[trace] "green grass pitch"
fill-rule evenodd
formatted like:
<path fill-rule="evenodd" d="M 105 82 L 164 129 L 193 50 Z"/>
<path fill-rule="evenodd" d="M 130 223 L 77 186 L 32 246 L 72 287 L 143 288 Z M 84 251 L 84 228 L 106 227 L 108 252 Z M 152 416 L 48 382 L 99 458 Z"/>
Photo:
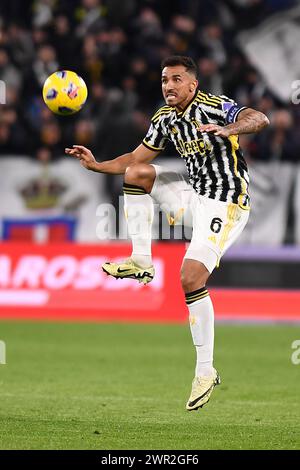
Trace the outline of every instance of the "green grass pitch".
<path fill-rule="evenodd" d="M 196 412 L 185 412 L 185 403 L 189 395 L 194 370 L 195 356 L 188 325 L 118 324 L 0 322 L 0 339 L 6 342 L 7 365 L 0 365 L 0 449 L 132 449 L 197 450 L 208 449 L 300 449 L 300 367 L 291 363 L 292 342 L 300 337 L 300 327 L 281 325 L 216 325 L 215 364 L 221 374 L 222 385 L 216 388 L 208 405 Z"/>

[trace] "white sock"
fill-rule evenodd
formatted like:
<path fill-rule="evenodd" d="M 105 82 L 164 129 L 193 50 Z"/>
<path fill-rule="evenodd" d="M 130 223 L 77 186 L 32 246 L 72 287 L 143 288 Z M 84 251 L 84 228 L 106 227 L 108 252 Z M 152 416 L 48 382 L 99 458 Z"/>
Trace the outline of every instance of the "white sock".
<path fill-rule="evenodd" d="M 209 376 L 213 374 L 213 359 L 214 337 L 214 309 L 207 289 L 204 287 L 193 292 L 185 294 L 187 304 L 189 311 L 189 315 L 190 327 L 194 345 L 195 345 L 197 356 L 195 375 L 199 377 L 204 376 Z"/>
<path fill-rule="evenodd" d="M 131 188 L 138 188 L 124 184 L 124 208 L 128 226 L 128 232 L 132 242 L 132 252 L 131 259 L 141 267 L 148 267 L 152 265 L 151 247 L 152 237 L 152 224 L 154 212 L 154 208 L 152 199 L 150 195 L 142 192 L 143 188 L 135 189 Z M 127 194 L 130 190 L 131 194 Z"/>

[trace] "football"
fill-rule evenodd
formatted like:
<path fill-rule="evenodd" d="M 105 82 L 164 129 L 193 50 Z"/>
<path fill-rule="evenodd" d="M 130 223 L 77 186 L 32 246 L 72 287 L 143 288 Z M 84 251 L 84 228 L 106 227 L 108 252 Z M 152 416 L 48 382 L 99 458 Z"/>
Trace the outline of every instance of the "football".
<path fill-rule="evenodd" d="M 88 92 L 87 87 L 83 79 L 73 71 L 66 70 L 63 70 L 52 73 L 46 80 L 43 87 L 43 98 L 45 103 L 53 113 L 61 115 L 71 115 L 81 110 L 87 99 Z"/>

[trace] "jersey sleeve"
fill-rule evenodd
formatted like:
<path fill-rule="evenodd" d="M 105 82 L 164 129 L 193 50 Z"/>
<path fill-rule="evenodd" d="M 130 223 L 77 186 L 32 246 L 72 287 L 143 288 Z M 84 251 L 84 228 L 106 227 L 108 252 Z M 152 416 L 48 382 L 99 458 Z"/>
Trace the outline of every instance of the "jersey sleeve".
<path fill-rule="evenodd" d="M 163 119 L 156 113 L 152 118 L 150 126 L 146 135 L 143 140 L 143 144 L 148 148 L 152 150 L 159 151 L 164 150 L 166 146 L 169 139 L 163 124 Z"/>
<path fill-rule="evenodd" d="M 247 109 L 247 107 L 245 106 L 241 106 L 238 104 L 233 100 L 229 98 L 224 95 L 222 95 L 218 97 L 220 100 L 219 108 L 222 112 L 222 116 L 225 124 L 230 124 L 236 122 L 237 119 L 239 114 L 242 110 Z"/>

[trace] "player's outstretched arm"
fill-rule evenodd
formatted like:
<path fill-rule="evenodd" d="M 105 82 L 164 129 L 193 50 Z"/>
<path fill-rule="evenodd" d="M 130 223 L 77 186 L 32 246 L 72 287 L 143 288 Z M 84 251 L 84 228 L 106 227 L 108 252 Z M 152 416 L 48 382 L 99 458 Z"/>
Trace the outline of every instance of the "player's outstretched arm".
<path fill-rule="evenodd" d="M 66 148 L 65 153 L 74 157 L 80 161 L 81 165 L 85 168 L 96 172 L 112 174 L 125 174 L 126 168 L 132 165 L 140 163 L 149 163 L 161 152 L 150 150 L 141 143 L 133 152 L 127 153 L 111 160 L 101 162 L 97 162 L 91 151 L 85 147 L 80 145 L 75 145 L 71 148 Z"/>
<path fill-rule="evenodd" d="M 257 111 L 251 108 L 243 109 L 239 114 L 236 122 L 225 126 L 219 126 L 214 124 L 210 124 L 198 126 L 201 132 L 210 132 L 214 134 L 223 137 L 228 137 L 231 135 L 254 133 L 258 132 L 270 124 L 269 120 L 266 115 L 259 111 Z"/>

